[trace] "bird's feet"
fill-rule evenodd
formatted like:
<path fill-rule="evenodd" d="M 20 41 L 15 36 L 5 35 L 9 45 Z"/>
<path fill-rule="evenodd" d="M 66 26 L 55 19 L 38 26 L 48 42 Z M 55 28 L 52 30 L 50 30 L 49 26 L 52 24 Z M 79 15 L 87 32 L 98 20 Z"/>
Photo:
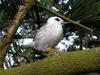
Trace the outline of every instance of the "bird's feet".
<path fill-rule="evenodd" d="M 62 55 L 64 53 L 53 48 L 47 48 L 46 50 L 42 50 L 44 51 L 43 54 L 44 54 L 48 57 L 57 55 L 58 56 Z"/>

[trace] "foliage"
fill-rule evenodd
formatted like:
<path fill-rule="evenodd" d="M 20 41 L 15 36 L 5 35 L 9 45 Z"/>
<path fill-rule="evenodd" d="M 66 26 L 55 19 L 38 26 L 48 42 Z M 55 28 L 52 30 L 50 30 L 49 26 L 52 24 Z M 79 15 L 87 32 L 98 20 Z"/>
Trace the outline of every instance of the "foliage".
<path fill-rule="evenodd" d="M 38 6 L 41 5 L 45 6 L 52 10 L 53 11 L 55 11 L 63 15 L 72 19 L 73 20 L 78 21 L 83 24 L 87 26 L 93 28 L 91 29 L 95 29 L 94 32 L 91 32 L 83 29 L 79 27 L 75 26 L 71 23 L 65 26 L 64 29 L 65 36 L 67 40 L 68 41 L 69 41 L 69 37 L 73 36 L 74 34 L 79 37 L 75 38 L 74 39 L 74 40 L 70 46 L 68 47 L 68 51 L 80 49 L 87 48 L 95 47 L 100 45 L 100 28 L 99 30 L 100 24 L 99 26 L 100 20 L 100 1 L 98 0 L 68 0 L 70 1 L 64 0 L 40 0 L 37 6 L 38 7 L 36 8 L 32 7 L 30 11 L 29 11 L 21 24 L 21 25 L 15 35 L 14 40 L 11 45 L 7 54 L 7 57 L 12 58 L 13 58 L 14 64 L 10 65 L 10 67 L 13 66 L 13 68 L 16 64 L 19 65 L 22 63 L 22 58 L 23 56 L 24 60 L 28 60 L 23 62 L 24 63 L 31 62 L 30 58 L 31 59 L 33 60 L 37 59 L 37 60 L 45 57 L 43 56 L 42 58 L 42 55 L 37 58 L 36 56 L 35 58 L 36 53 L 38 55 L 40 55 L 40 53 L 38 53 L 29 48 L 24 48 L 20 45 L 19 44 L 19 39 L 28 38 L 34 38 L 35 34 L 40 27 L 46 22 L 47 18 L 54 15 L 43 10 L 39 7 Z M 22 0 L 1 0 L 0 9 L 0 30 L 5 32 L 4 30 L 8 31 L 7 30 L 8 27 L 10 22 L 14 17 L 17 11 L 23 4 Z M 12 63 L 11 62 L 12 59 L 7 59 L 11 61 L 7 61 L 8 63 Z M 96 39 L 94 37 L 95 35 Z M 1 31 L 0 33 L 2 33 Z M 8 24 L 5 24 L 6 23 Z"/>

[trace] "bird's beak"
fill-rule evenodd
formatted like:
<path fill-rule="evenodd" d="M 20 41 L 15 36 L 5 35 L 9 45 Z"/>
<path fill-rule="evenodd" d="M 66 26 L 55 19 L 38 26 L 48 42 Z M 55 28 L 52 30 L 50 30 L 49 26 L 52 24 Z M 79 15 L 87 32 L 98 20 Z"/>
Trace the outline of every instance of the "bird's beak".
<path fill-rule="evenodd" d="M 71 22 L 62 22 L 64 23 L 60 23 L 63 25 L 69 24 Z"/>

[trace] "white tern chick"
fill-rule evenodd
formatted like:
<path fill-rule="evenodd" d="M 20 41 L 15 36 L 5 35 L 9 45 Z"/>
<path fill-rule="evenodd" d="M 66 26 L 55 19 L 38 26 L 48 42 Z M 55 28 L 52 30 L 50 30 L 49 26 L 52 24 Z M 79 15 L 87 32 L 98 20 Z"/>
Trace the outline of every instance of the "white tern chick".
<path fill-rule="evenodd" d="M 30 44 L 25 45 L 28 46 L 29 48 L 29 46 L 34 48 L 39 51 L 45 52 L 46 48 L 53 47 L 55 46 L 62 40 L 63 36 L 63 30 L 62 26 L 64 22 L 63 21 L 61 18 L 54 16 L 56 17 L 51 17 L 48 19 L 46 24 L 40 28 L 36 34 L 34 41 L 29 43 Z"/>

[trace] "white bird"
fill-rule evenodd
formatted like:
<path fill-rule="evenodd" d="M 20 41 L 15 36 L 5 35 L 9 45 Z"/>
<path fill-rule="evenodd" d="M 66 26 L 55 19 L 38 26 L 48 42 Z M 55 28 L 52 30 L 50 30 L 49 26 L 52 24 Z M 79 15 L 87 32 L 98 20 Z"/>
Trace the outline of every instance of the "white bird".
<path fill-rule="evenodd" d="M 56 17 L 52 17 L 48 19 L 46 24 L 41 27 L 36 34 L 34 41 L 29 43 L 29 44 L 26 45 L 26 46 L 35 48 L 36 50 L 45 52 L 46 48 L 54 47 L 55 46 L 62 40 L 63 36 L 63 28 L 62 27 L 64 22 L 61 18 L 54 16 Z"/>

